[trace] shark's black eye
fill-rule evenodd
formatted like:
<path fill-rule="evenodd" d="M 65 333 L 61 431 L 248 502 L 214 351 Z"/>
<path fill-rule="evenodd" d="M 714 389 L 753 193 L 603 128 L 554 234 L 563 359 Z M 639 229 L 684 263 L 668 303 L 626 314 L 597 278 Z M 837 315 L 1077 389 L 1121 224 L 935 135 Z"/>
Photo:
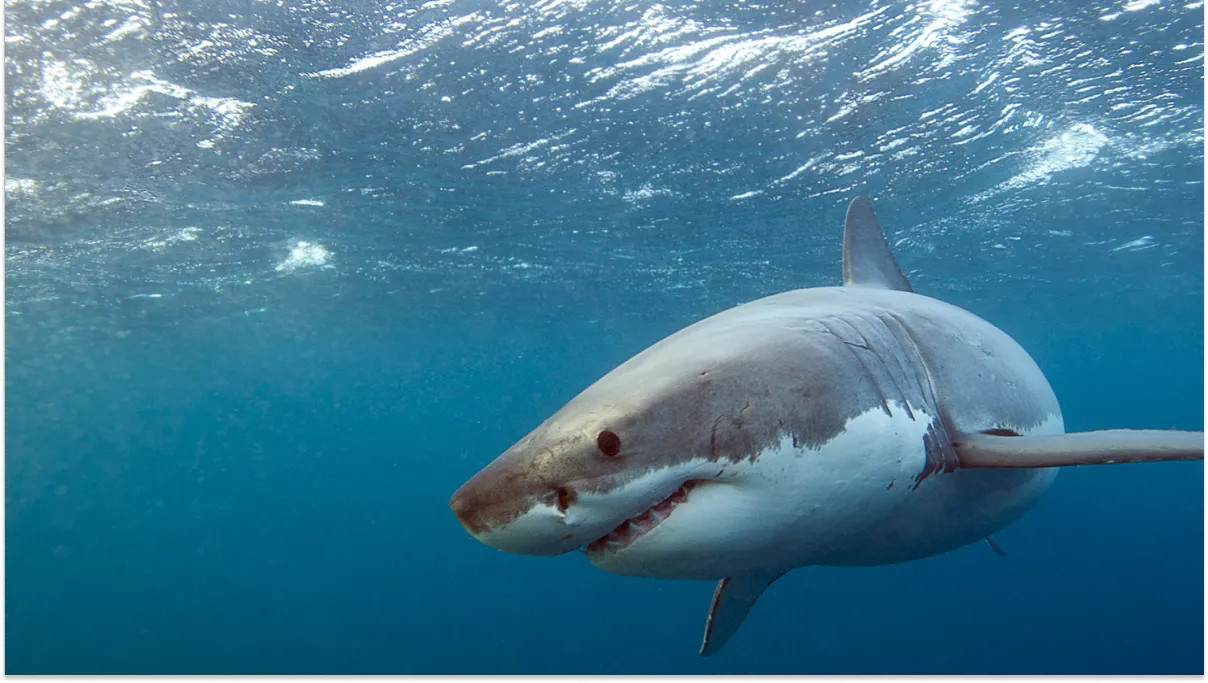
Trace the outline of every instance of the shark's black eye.
<path fill-rule="evenodd" d="M 600 433 L 597 438 L 597 445 L 600 451 L 605 455 L 609 457 L 614 457 L 619 453 L 621 446 L 621 442 L 620 437 L 611 431 L 605 430 Z"/>

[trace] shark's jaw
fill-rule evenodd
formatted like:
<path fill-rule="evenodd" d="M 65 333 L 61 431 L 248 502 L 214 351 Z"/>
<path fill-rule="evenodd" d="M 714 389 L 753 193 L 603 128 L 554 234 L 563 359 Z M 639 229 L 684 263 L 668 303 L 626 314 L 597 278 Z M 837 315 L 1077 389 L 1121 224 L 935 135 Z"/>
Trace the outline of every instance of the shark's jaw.
<path fill-rule="evenodd" d="M 698 480 L 690 480 L 685 482 L 670 495 L 648 508 L 640 514 L 626 519 L 606 535 L 586 545 L 582 550 L 591 558 L 598 559 L 627 548 L 639 538 L 652 531 L 669 518 L 677 507 L 687 503 L 693 489 L 702 482 Z"/>
<path fill-rule="evenodd" d="M 691 491 L 700 484 L 703 471 L 720 476 L 724 468 L 703 459 L 672 466 L 632 473 L 622 481 L 598 482 L 571 482 L 552 488 L 548 494 L 531 498 L 526 505 L 513 502 L 503 505 L 484 502 L 482 492 L 497 494 L 507 481 L 503 478 L 473 479 L 453 496 L 451 507 L 465 528 L 480 542 L 501 551 L 529 555 L 555 555 L 579 550 L 594 558 L 620 551 L 665 522 L 676 508 L 686 505 Z"/>

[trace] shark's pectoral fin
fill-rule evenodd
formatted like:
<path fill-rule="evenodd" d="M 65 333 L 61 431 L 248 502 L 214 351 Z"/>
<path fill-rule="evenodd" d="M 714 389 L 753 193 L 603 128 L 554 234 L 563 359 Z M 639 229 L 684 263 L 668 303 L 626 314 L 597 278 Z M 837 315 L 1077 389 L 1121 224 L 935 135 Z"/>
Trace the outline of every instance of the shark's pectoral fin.
<path fill-rule="evenodd" d="M 768 586 L 783 574 L 760 573 L 721 579 L 717 585 L 711 603 L 700 651 L 700 656 L 708 656 L 718 652 L 742 624 L 749 611 Z"/>
<path fill-rule="evenodd" d="M 858 285 L 912 292 L 912 287 L 901 271 L 893 255 L 869 200 L 865 197 L 856 197 L 850 204 L 846 215 L 843 239 L 843 282 L 845 286 Z"/>
<path fill-rule="evenodd" d="M 1006 557 L 1008 553 L 996 542 L 992 536 L 987 536 L 985 540 L 990 548 L 1000 557 Z"/>
<path fill-rule="evenodd" d="M 960 468 L 1036 468 L 1204 459 L 1204 432 L 1153 430 L 1105 430 L 1042 436 L 1006 436 L 999 434 L 971 434 L 959 436 L 953 440 Z"/>

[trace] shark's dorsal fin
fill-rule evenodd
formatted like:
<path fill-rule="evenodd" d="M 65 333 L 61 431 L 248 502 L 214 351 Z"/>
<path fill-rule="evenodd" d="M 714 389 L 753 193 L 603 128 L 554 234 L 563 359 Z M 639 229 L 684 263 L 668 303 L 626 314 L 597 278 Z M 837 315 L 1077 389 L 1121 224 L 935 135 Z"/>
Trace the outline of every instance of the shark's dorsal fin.
<path fill-rule="evenodd" d="M 851 201 L 846 215 L 843 240 L 843 282 L 845 286 L 858 285 L 912 292 L 912 287 L 901 271 L 893 255 L 868 198 L 860 196 Z"/>
<path fill-rule="evenodd" d="M 960 468 L 1032 468 L 1190 460 L 1204 460 L 1204 432 L 1164 430 L 1104 430 L 1098 431 L 1039 436 L 1010 436 L 994 433 L 963 435 L 953 440 Z"/>
<path fill-rule="evenodd" d="M 700 656 L 709 656 L 719 651 L 744 621 L 750 609 L 770 584 L 782 574 L 770 573 L 757 573 L 730 578 L 721 579 L 716 586 L 710 607 L 700 651 Z"/>

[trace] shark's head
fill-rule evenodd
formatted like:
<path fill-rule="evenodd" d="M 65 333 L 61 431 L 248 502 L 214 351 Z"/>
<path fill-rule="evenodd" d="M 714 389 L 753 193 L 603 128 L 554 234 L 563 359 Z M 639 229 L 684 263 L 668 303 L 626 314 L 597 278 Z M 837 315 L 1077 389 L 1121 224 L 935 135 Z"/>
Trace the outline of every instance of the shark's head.
<path fill-rule="evenodd" d="M 618 573 L 644 575 L 699 573 L 702 578 L 716 578 L 706 564 L 721 553 L 751 558 L 750 545 L 762 541 L 761 529 L 774 523 L 766 481 L 753 474 L 751 464 L 770 448 L 823 443 L 842 430 L 859 397 L 836 394 L 833 388 L 844 384 L 834 366 L 850 365 L 850 352 L 823 333 L 787 329 L 781 334 L 768 334 L 765 326 L 744 323 L 777 315 L 776 304 L 732 309 L 733 324 L 689 327 L 653 346 L 601 378 L 463 485 L 449 501 L 453 512 L 471 534 L 486 545 L 511 553 L 554 555 L 582 548 L 599 568 Z M 801 359 L 791 368 L 783 364 L 785 357 Z M 769 527 L 767 541 L 776 538 Z"/>

